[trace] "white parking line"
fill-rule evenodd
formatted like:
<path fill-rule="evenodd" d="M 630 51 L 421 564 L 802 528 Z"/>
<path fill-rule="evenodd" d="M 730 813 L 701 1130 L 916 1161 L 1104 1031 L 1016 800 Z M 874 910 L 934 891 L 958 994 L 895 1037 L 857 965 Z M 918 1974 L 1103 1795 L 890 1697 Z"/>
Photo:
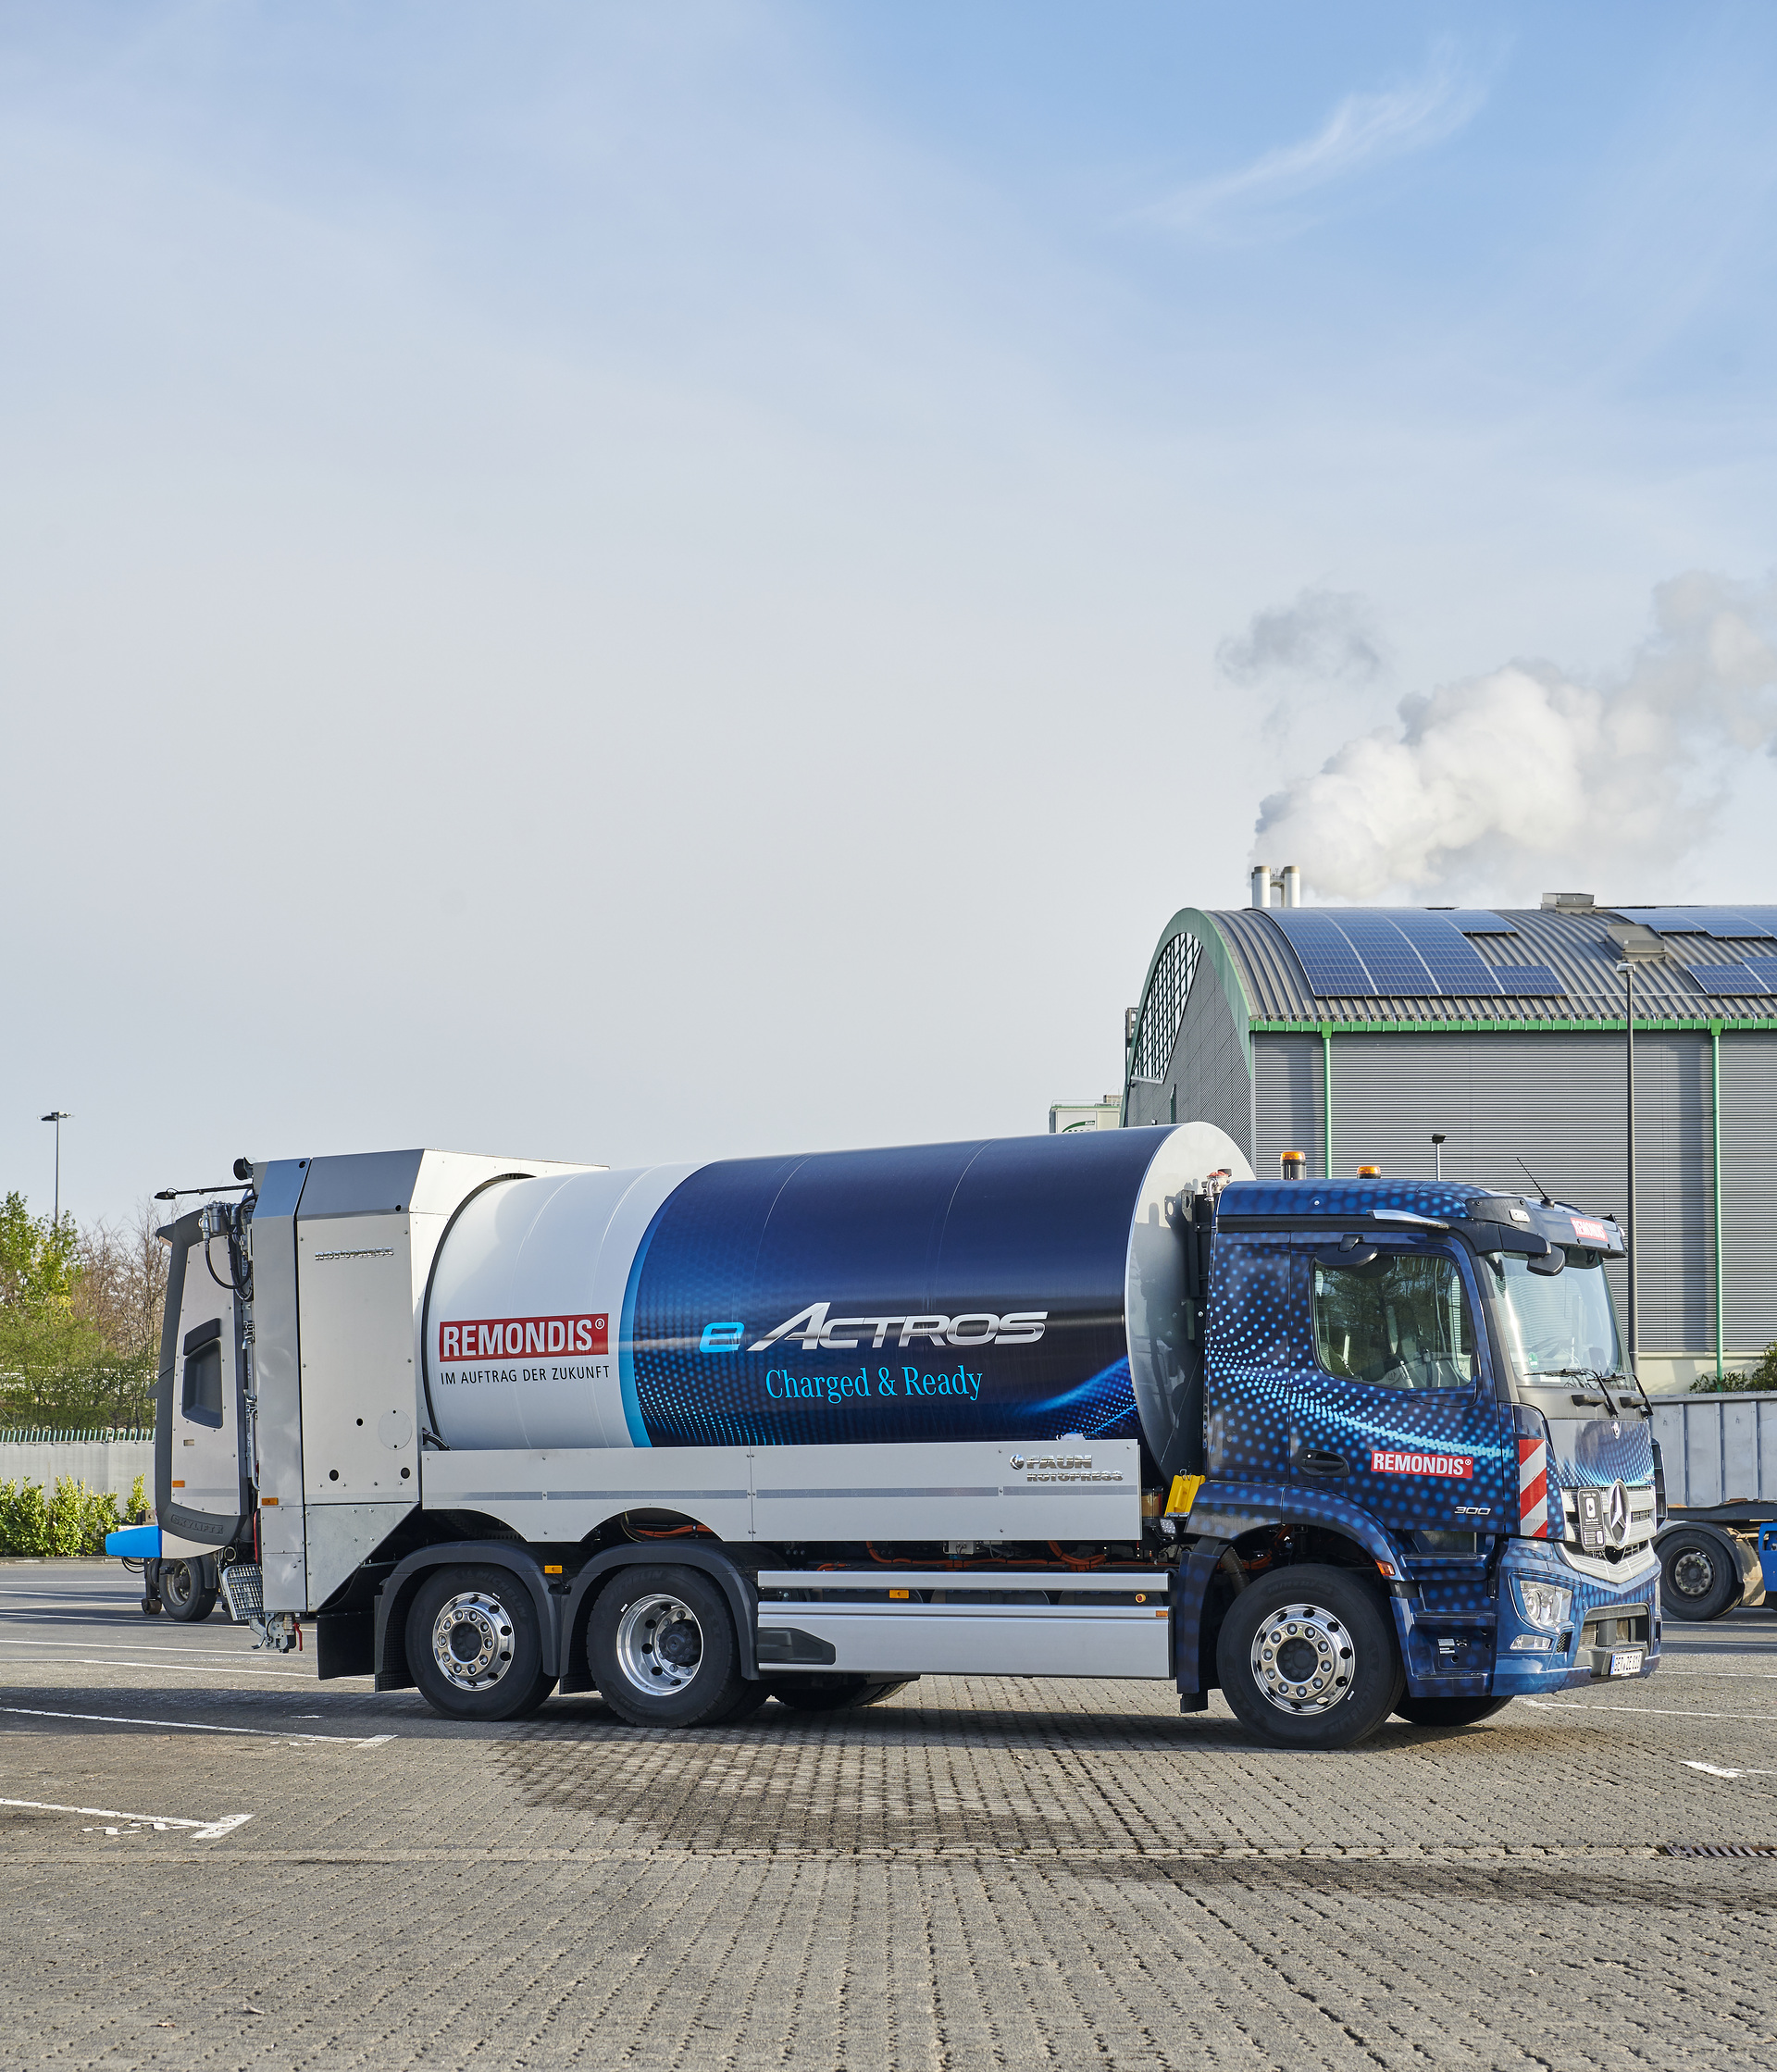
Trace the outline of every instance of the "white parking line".
<path fill-rule="evenodd" d="M 1684 1767 L 1721 1779 L 1734 1780 L 1746 1775 L 1758 1776 L 1777 1776 L 1777 1770 L 1759 1768 L 1745 1768 L 1722 1767 L 1705 1762 L 1686 1759 Z"/>
<path fill-rule="evenodd" d="M 42 1666 L 45 1667 L 91 1666 L 185 1673 L 244 1674 L 310 1682 L 316 1681 L 301 1672 L 259 1669 L 242 1665 L 236 1667 L 171 1661 L 146 1661 L 106 1656 L 42 1657 L 9 1657 L 16 1666 Z"/>
<path fill-rule="evenodd" d="M 398 1738 L 391 1734 L 360 1737 L 289 1733 L 284 1731 L 139 1718 L 87 1714 L 4 1705 L 0 1708 L 0 1714 L 75 1720 L 110 1724 L 128 1724 L 150 1727 L 164 1731 L 183 1731 L 246 1735 L 298 1743 L 324 1743 L 371 1748 Z"/>
<path fill-rule="evenodd" d="M 151 1827 L 155 1831 L 188 1830 L 190 1839 L 204 1841 L 217 1840 L 249 1821 L 254 1816 L 242 1813 L 210 1821 L 201 1821 L 181 1818 L 121 1812 L 114 1810 L 0 1797 L 0 1806 L 72 1814 Z"/>
<path fill-rule="evenodd" d="M 157 1639 L 150 1639 L 150 1644 L 155 1646 L 156 1655 L 201 1655 L 214 1660 L 236 1659 L 255 1651 L 249 1644 L 231 1649 L 217 1647 L 202 1648 L 160 1643 Z M 64 1642 L 33 1635 L 27 1638 L 10 1638 L 0 1632 L 0 1646 L 40 1647 L 69 1651 L 82 1649 L 96 1644 L 102 1647 L 114 1644 L 85 1642 Z"/>

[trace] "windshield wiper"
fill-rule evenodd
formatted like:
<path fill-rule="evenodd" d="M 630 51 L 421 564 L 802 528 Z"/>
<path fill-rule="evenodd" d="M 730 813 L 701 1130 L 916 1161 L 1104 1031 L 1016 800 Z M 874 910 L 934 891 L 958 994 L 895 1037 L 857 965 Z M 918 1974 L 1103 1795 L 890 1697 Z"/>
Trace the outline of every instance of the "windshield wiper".
<path fill-rule="evenodd" d="M 1610 1393 L 1609 1383 L 1609 1379 L 1622 1377 L 1608 1377 L 1598 1371 L 1591 1368 L 1570 1367 L 1551 1371 L 1560 1378 L 1571 1378 L 1592 1383 L 1601 1390 L 1603 1402 L 1610 1410 L 1613 1416 L 1621 1416 L 1620 1408 Z M 1576 1401 L 1596 1399 L 1576 1397 Z"/>
<path fill-rule="evenodd" d="M 1619 1370 L 1612 1372 L 1611 1380 L 1632 1380 L 1647 1416 L 1651 1421 L 1654 1414 L 1652 1403 L 1637 1373 Z"/>

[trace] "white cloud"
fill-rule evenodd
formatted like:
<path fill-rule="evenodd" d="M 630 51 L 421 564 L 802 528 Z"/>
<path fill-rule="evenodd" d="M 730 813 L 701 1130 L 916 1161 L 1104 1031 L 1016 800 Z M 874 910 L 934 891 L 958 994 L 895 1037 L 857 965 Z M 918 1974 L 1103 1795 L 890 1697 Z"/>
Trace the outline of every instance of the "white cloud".
<path fill-rule="evenodd" d="M 1656 630 L 1616 676 L 1584 685 L 1545 664 L 1517 663 L 1400 702 L 1398 723 L 1349 739 L 1315 773 L 1264 800 L 1257 828 L 1261 853 L 1300 864 L 1311 894 L 1362 901 L 1441 896 L 1530 897 L 1556 873 L 1578 869 L 1622 881 L 1669 872 L 1709 841 L 1745 756 L 1777 745 L 1777 577 L 1756 587 L 1696 571 L 1661 585 L 1655 593 Z"/>
<path fill-rule="evenodd" d="M 1255 613 L 1244 635 L 1223 641 L 1215 651 L 1218 667 L 1231 681 L 1247 688 L 1278 676 L 1311 676 L 1319 679 L 1365 683 L 1374 679 L 1384 668 L 1381 646 L 1363 599 L 1354 594 L 1310 588 L 1302 590 L 1290 605 Z"/>
<path fill-rule="evenodd" d="M 1426 149 L 1450 137 L 1473 117 L 1485 98 L 1485 80 L 1463 70 L 1450 46 L 1440 46 L 1424 75 L 1390 91 L 1348 94 L 1316 133 L 1296 143 L 1269 151 L 1244 167 L 1189 185 L 1149 208 L 1149 218 L 1179 230 L 1200 231 L 1224 230 L 1264 214 L 1265 210 L 1328 187 L 1369 167 Z"/>

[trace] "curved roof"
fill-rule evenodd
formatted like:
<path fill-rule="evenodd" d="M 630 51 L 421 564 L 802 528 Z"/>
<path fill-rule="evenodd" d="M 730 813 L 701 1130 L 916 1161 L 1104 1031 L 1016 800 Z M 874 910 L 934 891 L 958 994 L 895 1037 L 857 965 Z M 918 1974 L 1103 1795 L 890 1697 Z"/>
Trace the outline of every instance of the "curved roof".
<path fill-rule="evenodd" d="M 1563 910 L 1315 909 L 1219 911 L 1203 915 L 1225 943 L 1245 991 L 1250 1020 L 1377 1024 L 1485 1021 L 1514 1024 L 1622 1018 L 1624 1006 L 1620 949 L 1608 929 L 1655 912 L 1665 958 L 1637 965 L 1634 985 L 1637 1018 L 1755 1020 L 1777 1015 L 1777 985 L 1767 986 L 1758 968 L 1762 960 L 1777 964 L 1777 939 L 1739 935 L 1726 938 L 1706 932 L 1722 910 L 1699 907 L 1695 930 L 1673 925 L 1691 917 L 1685 909 L 1619 910 L 1597 907 Z M 1315 977 L 1341 978 L 1340 971 L 1313 972 L 1286 929 L 1306 913 L 1331 923 L 1420 915 L 1473 949 L 1500 990 L 1491 995 L 1455 983 L 1437 989 L 1377 972 L 1373 991 L 1318 991 Z M 1514 969 L 1536 973 L 1536 990 L 1512 992 Z M 1747 988 L 1734 993 L 1715 991 L 1698 973 Z"/>
<path fill-rule="evenodd" d="M 1777 907 L 1610 908 L 1593 906 L 1544 909 L 1342 908 L 1179 910 L 1161 934 L 1144 982 L 1129 1058 L 1170 1056 L 1187 993 L 1208 965 L 1225 996 L 1249 1064 L 1251 1033 L 1332 1029 L 1622 1028 L 1625 1020 L 1622 951 L 1609 930 L 1629 924 L 1656 935 L 1664 956 L 1635 965 L 1634 994 L 1636 1027 L 1777 1026 Z M 1170 1029 L 1148 1026 L 1149 1011 L 1171 1022 Z M 1199 954 L 1180 960 L 1186 940 L 1197 942 Z"/>

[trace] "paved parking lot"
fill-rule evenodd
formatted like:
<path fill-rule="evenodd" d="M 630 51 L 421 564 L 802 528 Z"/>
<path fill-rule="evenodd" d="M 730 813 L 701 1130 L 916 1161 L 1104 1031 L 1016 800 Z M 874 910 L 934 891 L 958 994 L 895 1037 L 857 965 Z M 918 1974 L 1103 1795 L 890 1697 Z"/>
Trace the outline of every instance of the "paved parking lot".
<path fill-rule="evenodd" d="M 0 1564 L 0 1863 L 7 1931 L 0 2066 L 114 2067 L 950 2066 L 1473 2067 L 1747 2065 L 1777 2047 L 1777 1858 L 1672 1856 L 1669 1844 L 1777 1844 L 1777 1616 L 1749 1611 L 1712 1628 L 1678 1630 L 1661 1674 L 1444 1734 L 1396 1725 L 1343 1756 L 1283 1756 L 1250 1745 L 1224 1709 L 1180 1718 L 1168 1689 L 1117 1683 L 929 1678 L 870 1712 L 821 1718 L 769 1707 L 745 1725 L 671 1739 L 621 1725 L 594 1699 L 559 1699 L 518 1728 L 465 1728 L 436 1721 L 410 1694 L 376 1698 L 364 1681 L 316 1684 L 310 1658 L 259 1656 L 220 1613 L 199 1628 L 143 1618 L 116 1563 Z"/>

